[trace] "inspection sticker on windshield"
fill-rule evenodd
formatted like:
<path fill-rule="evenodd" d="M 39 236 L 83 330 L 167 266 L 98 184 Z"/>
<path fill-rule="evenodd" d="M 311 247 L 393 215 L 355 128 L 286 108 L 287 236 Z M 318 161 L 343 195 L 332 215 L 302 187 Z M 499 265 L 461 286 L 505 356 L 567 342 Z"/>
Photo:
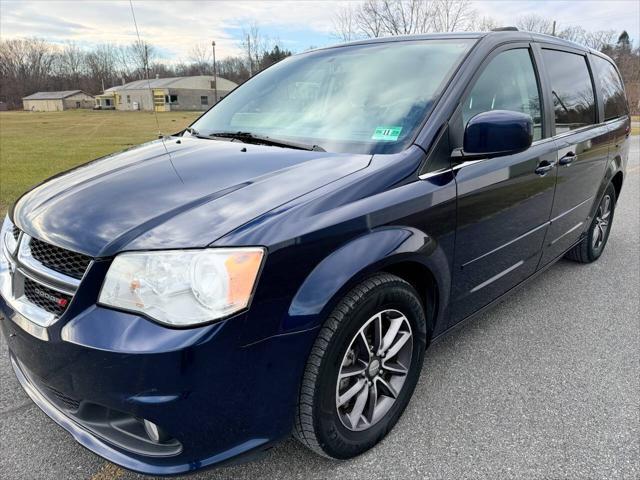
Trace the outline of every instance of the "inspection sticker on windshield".
<path fill-rule="evenodd" d="M 402 126 L 381 126 L 376 128 L 372 137 L 372 140 L 392 141 L 396 141 L 399 137 L 402 130 Z"/>

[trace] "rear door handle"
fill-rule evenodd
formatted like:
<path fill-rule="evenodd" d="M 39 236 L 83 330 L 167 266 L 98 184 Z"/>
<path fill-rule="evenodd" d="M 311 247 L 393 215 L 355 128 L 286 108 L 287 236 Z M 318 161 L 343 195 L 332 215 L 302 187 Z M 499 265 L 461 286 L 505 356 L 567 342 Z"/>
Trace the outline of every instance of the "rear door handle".
<path fill-rule="evenodd" d="M 551 163 L 545 160 L 541 162 L 535 170 L 535 173 L 540 176 L 544 176 L 554 168 L 554 163 Z"/>
<path fill-rule="evenodd" d="M 577 157 L 577 155 L 571 152 L 569 152 L 559 160 L 559 165 L 564 166 L 569 166 Z"/>

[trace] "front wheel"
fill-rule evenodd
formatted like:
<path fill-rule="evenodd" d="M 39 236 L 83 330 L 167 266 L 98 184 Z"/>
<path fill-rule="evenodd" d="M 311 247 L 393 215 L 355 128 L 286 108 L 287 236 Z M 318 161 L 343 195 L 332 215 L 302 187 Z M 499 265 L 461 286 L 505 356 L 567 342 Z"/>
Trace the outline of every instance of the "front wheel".
<path fill-rule="evenodd" d="M 377 274 L 359 285 L 346 295 L 327 320 L 319 333 L 308 361 L 303 380 L 296 419 L 295 436 L 305 445 L 320 454 L 331 458 L 346 459 L 360 454 L 376 445 L 391 430 L 408 404 L 420 374 L 426 343 L 426 321 L 423 306 L 414 287 L 398 277 L 388 274 Z"/>
<path fill-rule="evenodd" d="M 614 216 L 616 201 L 616 192 L 614 186 L 610 183 L 604 193 L 586 236 L 582 241 L 566 253 L 565 257 L 572 260 L 582 263 L 589 263 L 593 262 L 599 258 L 603 252 L 608 240 Z"/>

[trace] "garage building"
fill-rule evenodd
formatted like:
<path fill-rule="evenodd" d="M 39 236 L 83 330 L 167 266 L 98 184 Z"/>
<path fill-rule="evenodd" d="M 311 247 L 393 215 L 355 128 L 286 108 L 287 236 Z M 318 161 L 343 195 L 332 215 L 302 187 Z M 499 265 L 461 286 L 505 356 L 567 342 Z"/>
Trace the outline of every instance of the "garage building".
<path fill-rule="evenodd" d="M 198 76 L 159 78 L 147 80 L 139 80 L 112 87 L 96 97 L 96 107 L 103 109 L 132 110 L 163 111 L 202 111 L 206 110 L 215 103 L 215 87 L 217 83 L 218 101 L 235 88 L 238 84 L 218 76 L 214 83 L 214 76 Z"/>
<path fill-rule="evenodd" d="M 24 110 L 31 111 L 60 111 L 72 109 L 90 109 L 94 107 L 95 101 L 93 96 L 80 90 L 69 90 L 71 91 L 38 92 L 23 98 L 23 104 Z"/>

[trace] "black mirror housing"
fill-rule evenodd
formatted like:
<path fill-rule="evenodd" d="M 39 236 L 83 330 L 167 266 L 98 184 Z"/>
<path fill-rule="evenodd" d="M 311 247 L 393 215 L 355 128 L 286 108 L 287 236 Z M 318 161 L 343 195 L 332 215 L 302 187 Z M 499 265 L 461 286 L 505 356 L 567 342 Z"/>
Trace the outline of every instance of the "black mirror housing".
<path fill-rule="evenodd" d="M 531 116 L 519 112 L 503 110 L 495 110 L 480 113 L 470 119 L 465 129 L 462 157 L 482 158 L 508 155 L 521 152 L 529 148 L 533 139 L 533 121 Z"/>

